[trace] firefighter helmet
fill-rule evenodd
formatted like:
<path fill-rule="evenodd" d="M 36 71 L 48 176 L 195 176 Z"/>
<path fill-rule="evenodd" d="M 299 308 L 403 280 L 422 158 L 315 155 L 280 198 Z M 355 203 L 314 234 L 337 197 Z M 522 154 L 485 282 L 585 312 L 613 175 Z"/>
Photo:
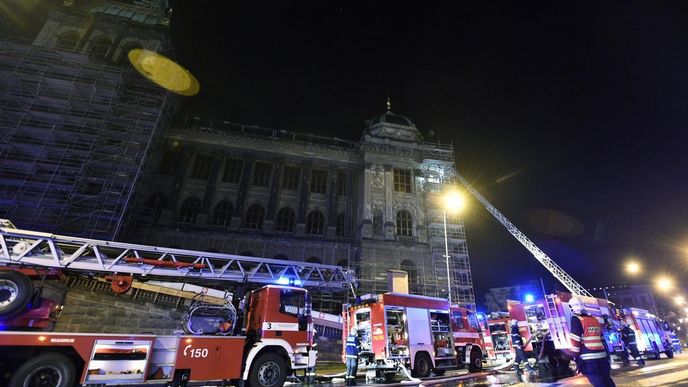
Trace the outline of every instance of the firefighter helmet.
<path fill-rule="evenodd" d="M 569 307 L 574 314 L 581 314 L 586 312 L 585 307 L 583 303 L 580 299 L 576 297 L 572 297 L 568 304 Z"/>

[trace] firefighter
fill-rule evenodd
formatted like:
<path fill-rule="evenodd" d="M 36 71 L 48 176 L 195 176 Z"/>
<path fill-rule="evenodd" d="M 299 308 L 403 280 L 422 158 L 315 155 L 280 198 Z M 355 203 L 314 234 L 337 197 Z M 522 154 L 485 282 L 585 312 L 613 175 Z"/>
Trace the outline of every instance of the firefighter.
<path fill-rule="evenodd" d="M 518 325 L 518 321 L 515 319 L 511 319 L 511 339 L 512 345 L 515 351 L 514 367 L 519 381 L 522 381 L 522 376 L 528 360 L 525 351 L 524 346 L 524 341 L 520 333 Z"/>
<path fill-rule="evenodd" d="M 360 343 L 357 333 L 356 328 L 352 327 L 347 338 L 346 343 L 346 352 L 346 385 L 351 386 L 356 385 L 355 380 L 358 368 L 358 359 Z"/>
<path fill-rule="evenodd" d="M 645 362 L 638 350 L 635 332 L 630 327 L 630 322 L 625 322 L 620 332 L 624 344 L 625 350 L 630 351 L 631 356 L 637 361 L 638 365 L 643 366 Z"/>
<path fill-rule="evenodd" d="M 581 300 L 575 297 L 568 302 L 572 313 L 570 327 L 571 347 L 571 351 L 577 366 L 577 372 L 585 375 L 593 387 L 615 387 L 615 384 L 611 377 L 611 370 L 609 356 L 602 333 L 602 327 L 598 320 L 594 317 L 589 315 L 585 309 Z"/>

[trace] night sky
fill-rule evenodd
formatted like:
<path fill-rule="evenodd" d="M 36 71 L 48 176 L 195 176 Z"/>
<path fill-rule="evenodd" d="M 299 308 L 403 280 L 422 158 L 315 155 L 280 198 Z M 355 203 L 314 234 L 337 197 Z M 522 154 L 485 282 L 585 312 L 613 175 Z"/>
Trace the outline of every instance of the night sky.
<path fill-rule="evenodd" d="M 254 6 L 220 2 L 174 2 L 172 33 L 178 60 L 200 79 L 201 95 L 187 99 L 182 110 L 185 114 L 358 140 L 362 134 L 365 120 L 383 112 L 388 91 L 392 94 L 392 111 L 409 117 L 430 141 L 454 142 L 457 167 L 486 197 L 555 260 L 586 287 L 616 284 L 629 281 L 619 269 L 628 257 L 635 256 L 648 267 L 647 277 L 665 271 L 684 278 L 688 267 L 688 162 L 685 150 L 688 137 L 688 2 L 575 2 L 575 6 L 513 2 L 478 5 L 461 2 L 413 3 L 369 1 L 357 3 L 320 1 L 279 2 Z M 520 244 L 474 199 L 465 213 L 469 250 L 478 302 L 486 288 L 514 284 L 542 277 L 548 288 L 556 283 Z M 495 274 L 496 266 L 515 275 Z"/>

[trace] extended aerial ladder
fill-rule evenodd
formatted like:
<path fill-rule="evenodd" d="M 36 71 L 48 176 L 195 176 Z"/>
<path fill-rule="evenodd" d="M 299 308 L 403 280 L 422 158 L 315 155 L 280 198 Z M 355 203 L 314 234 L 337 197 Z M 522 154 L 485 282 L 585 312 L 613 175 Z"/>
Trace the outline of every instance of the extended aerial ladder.
<path fill-rule="evenodd" d="M 330 290 L 346 290 L 355 280 L 354 271 L 339 266 L 216 253 L 81 238 L 17 229 L 8 220 L 0 219 L 0 265 L 24 266 L 65 271 L 74 273 L 108 275 L 130 275 L 139 279 L 156 278 L 166 278 L 206 285 L 227 282 L 244 282 L 258 284 L 288 284 Z"/>
<path fill-rule="evenodd" d="M 455 175 L 459 182 L 464 185 L 474 198 L 480 202 L 495 218 L 501 224 L 525 247 L 526 247 L 541 264 L 559 281 L 574 295 L 582 296 L 593 297 L 585 288 L 576 281 L 558 265 L 545 253 L 538 247 L 527 237 L 472 186 L 464 177 L 457 173 Z"/>

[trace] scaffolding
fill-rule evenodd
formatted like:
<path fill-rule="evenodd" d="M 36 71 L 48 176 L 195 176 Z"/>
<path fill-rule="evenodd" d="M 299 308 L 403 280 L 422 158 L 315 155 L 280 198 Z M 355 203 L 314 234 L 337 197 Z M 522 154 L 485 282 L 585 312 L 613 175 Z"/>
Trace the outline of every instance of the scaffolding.
<path fill-rule="evenodd" d="M 13 220 L 19 227 L 104 239 L 114 239 L 120 226 L 149 147 L 157 134 L 168 106 L 168 93 L 146 81 L 129 66 L 113 66 L 92 60 L 81 54 L 35 46 L 28 42 L 6 39 L 0 42 L 0 167 L 0 214 Z"/>

